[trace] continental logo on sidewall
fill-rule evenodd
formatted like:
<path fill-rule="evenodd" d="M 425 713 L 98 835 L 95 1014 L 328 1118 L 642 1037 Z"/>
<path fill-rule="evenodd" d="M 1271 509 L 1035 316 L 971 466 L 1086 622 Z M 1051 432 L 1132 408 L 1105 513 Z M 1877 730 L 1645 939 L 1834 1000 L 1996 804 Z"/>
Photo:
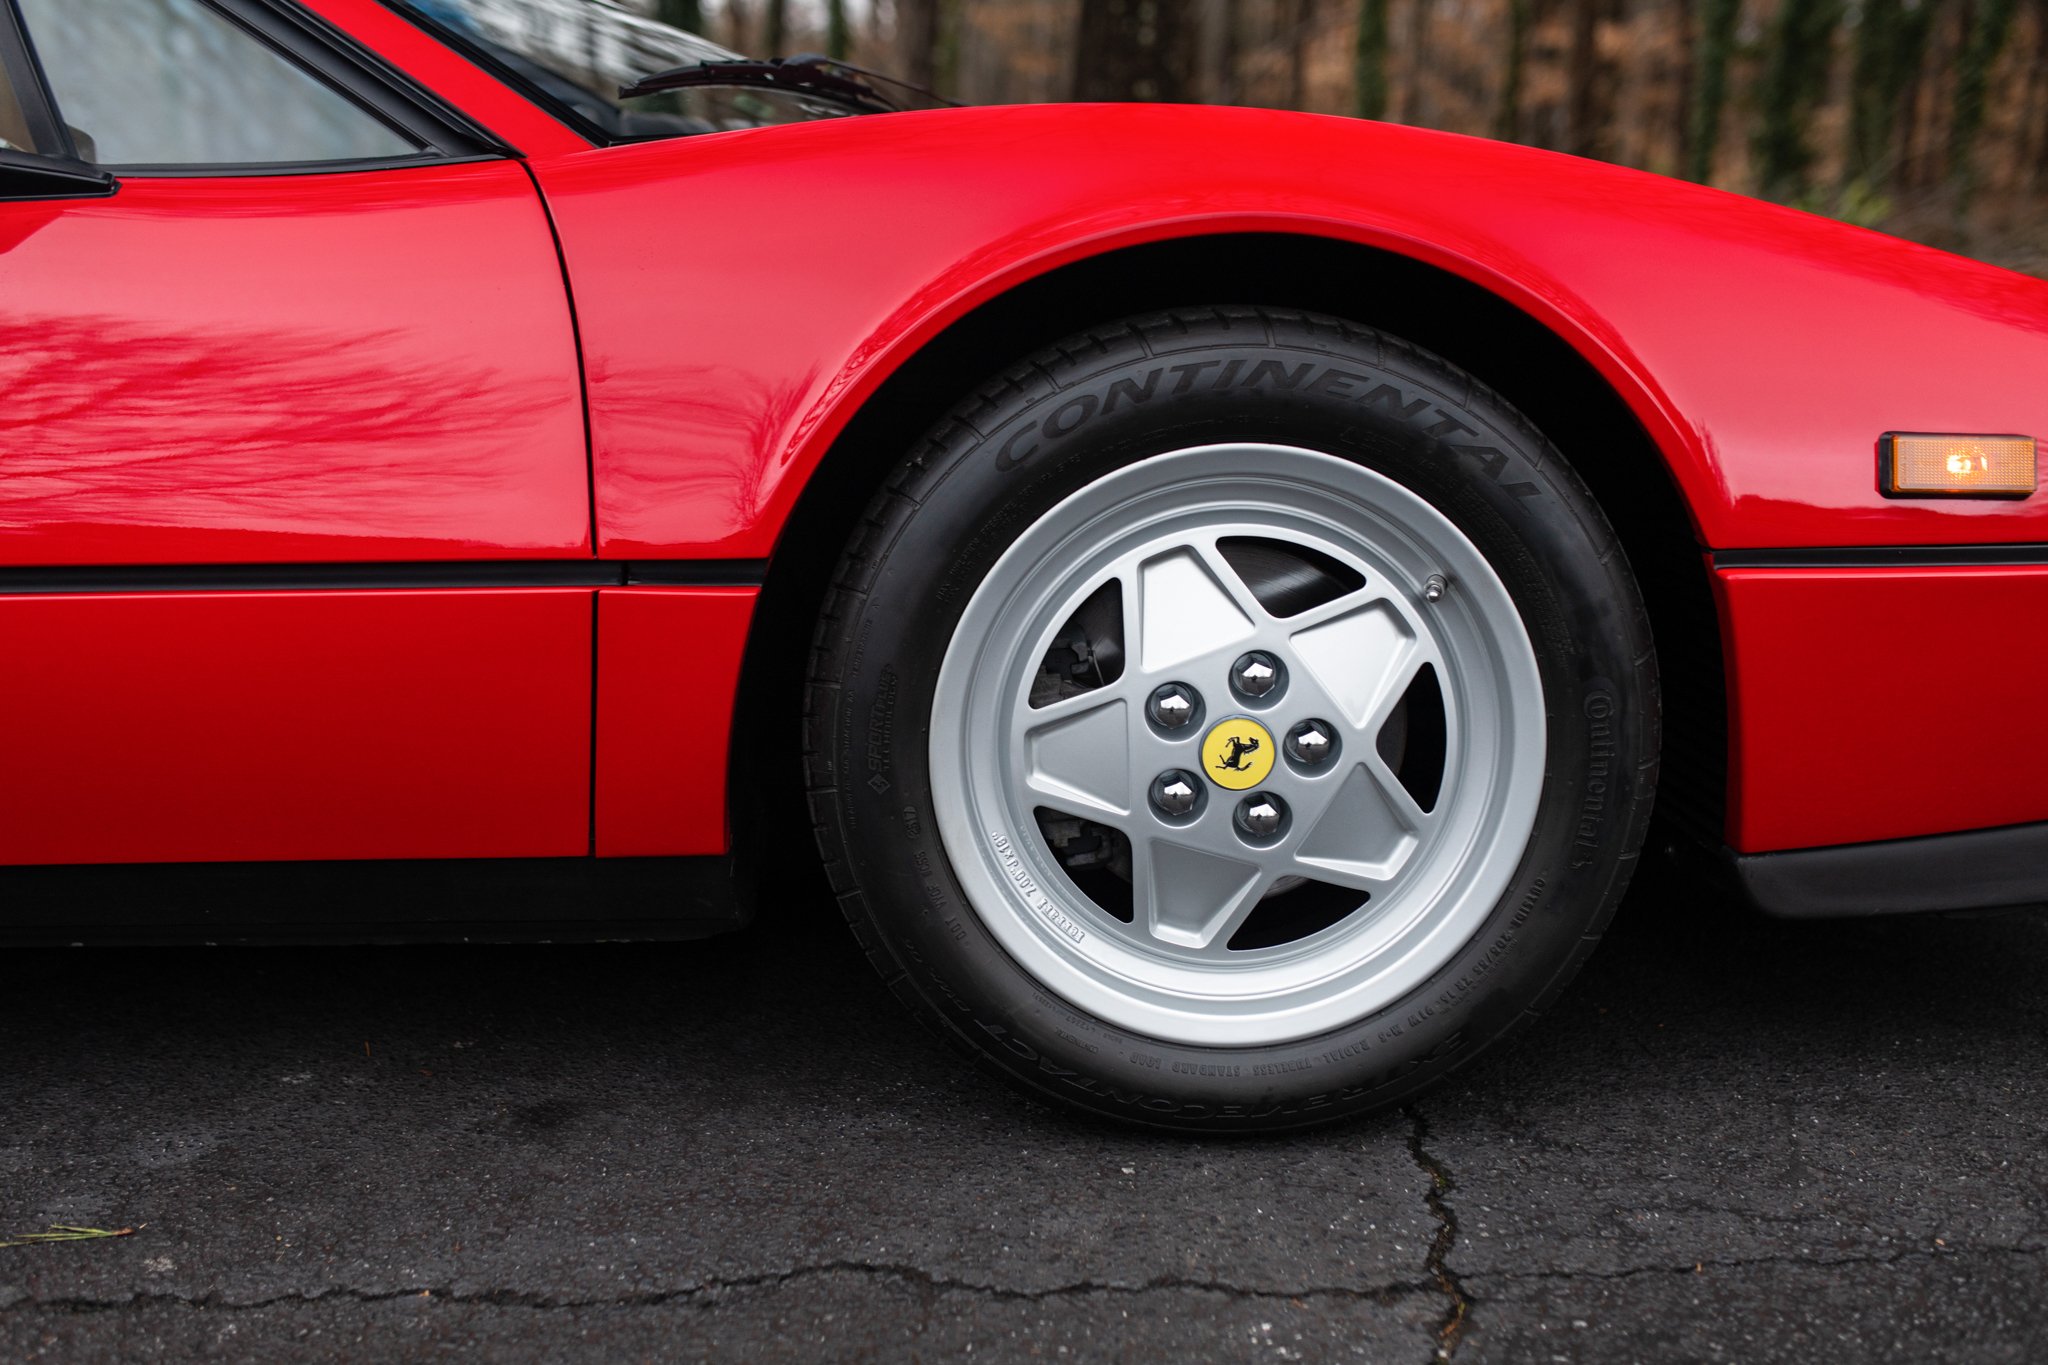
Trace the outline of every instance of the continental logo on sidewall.
<path fill-rule="evenodd" d="M 1270 774 L 1275 760 L 1276 746 L 1271 733 L 1260 723 L 1248 717 L 1238 716 L 1222 720 L 1212 727 L 1202 741 L 1202 764 L 1204 773 L 1218 786 L 1235 791 L 1248 790 L 1258 785 Z"/>
<path fill-rule="evenodd" d="M 1006 431 L 996 443 L 995 468 L 1007 473 L 1058 447 L 1098 419 L 1168 397 L 1200 392 L 1291 393 L 1340 401 L 1371 417 L 1397 422 L 1427 438 L 1443 442 L 1451 454 L 1476 465 L 1481 473 L 1510 496 L 1532 499 L 1541 493 L 1538 483 L 1518 476 L 1524 471 L 1508 452 L 1485 442 L 1481 431 L 1436 403 L 1436 395 L 1416 384 L 1404 389 L 1389 376 L 1363 373 L 1317 362 L 1239 356 L 1154 366 L 1142 374 L 1120 374 L 1104 388 L 1057 394 L 1058 403 Z"/>

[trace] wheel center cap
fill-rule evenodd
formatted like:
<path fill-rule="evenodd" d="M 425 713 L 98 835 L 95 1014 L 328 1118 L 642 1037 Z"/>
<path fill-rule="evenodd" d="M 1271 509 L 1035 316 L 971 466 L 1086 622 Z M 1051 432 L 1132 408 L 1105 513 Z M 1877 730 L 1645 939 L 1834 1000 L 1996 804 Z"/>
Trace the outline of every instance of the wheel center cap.
<path fill-rule="evenodd" d="M 1240 716 L 1222 720 L 1209 730 L 1202 741 L 1202 766 L 1209 779 L 1223 788 L 1240 791 L 1256 787 L 1270 772 L 1274 764 L 1275 746 L 1271 733 L 1257 721 Z"/>

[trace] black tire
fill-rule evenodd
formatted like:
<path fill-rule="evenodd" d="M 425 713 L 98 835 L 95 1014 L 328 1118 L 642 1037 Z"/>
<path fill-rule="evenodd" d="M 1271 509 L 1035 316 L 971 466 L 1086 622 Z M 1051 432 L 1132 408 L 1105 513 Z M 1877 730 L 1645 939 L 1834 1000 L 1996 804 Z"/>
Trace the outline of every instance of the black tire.
<path fill-rule="evenodd" d="M 1546 439 L 1501 398 L 1442 358 L 1358 324 L 1294 311 L 1217 307 L 1154 314 L 1094 329 L 1030 358 L 957 407 L 893 473 L 851 539 L 821 617 L 812 658 L 805 721 L 810 806 L 831 883 L 864 950 L 915 1015 L 993 1070 L 1036 1093 L 1124 1120 L 1203 1130 L 1266 1130 L 1305 1125 L 1395 1104 L 1470 1060 L 1543 1010 L 1587 956 L 1622 895 L 1646 830 L 1660 744 L 1656 668 L 1645 609 L 1613 532 L 1582 481 Z M 1361 462 L 1422 495 L 1476 543 L 1506 585 L 1535 648 L 1546 699 L 1547 763 L 1534 831 L 1510 885 L 1481 929 L 1426 984 L 1342 1029 L 1282 1045 L 1246 1048 L 1189 1047 L 1132 1034 L 1074 1008 L 1039 985 L 991 938 L 956 880 L 934 821 L 927 749 L 932 692 L 954 625 L 981 578 L 1023 527 L 1101 473 L 1164 450 L 1239 439 L 1305 446 Z M 1259 360 L 1339 364 L 1365 385 L 1216 385 L 1211 376 L 1255 376 Z M 1144 404 L 1101 402 L 1119 380 L 1138 385 L 1163 365 L 1201 379 Z M 1052 436 L 1048 415 L 1092 414 Z"/>

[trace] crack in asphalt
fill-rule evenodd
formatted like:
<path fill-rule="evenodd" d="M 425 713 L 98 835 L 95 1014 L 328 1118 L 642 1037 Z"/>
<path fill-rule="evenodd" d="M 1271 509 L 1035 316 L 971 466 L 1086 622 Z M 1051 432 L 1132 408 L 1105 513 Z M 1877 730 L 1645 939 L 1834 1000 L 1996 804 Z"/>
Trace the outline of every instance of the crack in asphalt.
<path fill-rule="evenodd" d="M 1575 1270 L 1537 1270 L 1504 1272 L 1479 1276 L 1483 1280 L 1505 1282 L 1544 1280 L 1585 1281 L 1616 1281 L 1647 1275 L 1693 1275 L 1709 1270 L 1736 1270 L 1781 1265 L 1820 1269 L 1867 1265 L 1895 1265 L 1911 1260 L 1967 1259 L 2010 1256 L 2033 1257 L 2048 1253 L 2048 1247 L 1953 1247 L 1905 1248 L 1886 1254 L 1862 1254 L 1833 1257 L 1780 1254 L 1740 1258 L 1703 1259 L 1684 1265 L 1642 1265 L 1607 1271 Z"/>
<path fill-rule="evenodd" d="M 1431 1181 L 1424 1200 L 1439 1225 L 1424 1264 L 1437 1292 L 1451 1300 L 1437 1331 L 1436 1361 L 1448 1361 L 1456 1350 L 1473 1301 L 1457 1274 L 1449 1268 L 1446 1258 L 1455 1246 L 1458 1230 L 1456 1215 L 1443 1197 L 1457 1187 L 1447 1167 L 1426 1149 L 1430 1128 L 1419 1107 L 1411 1104 L 1403 1108 L 1413 1127 L 1407 1141 L 1412 1158 Z"/>
<path fill-rule="evenodd" d="M 114 1298 L 75 1297 L 44 1299 L 27 1296 L 0 1306 L 0 1312 L 28 1309 L 70 1313 L 115 1312 L 152 1305 L 173 1305 L 205 1311 L 252 1312 L 278 1307 L 335 1301 L 370 1304 L 425 1298 L 438 1302 L 531 1309 L 537 1311 L 657 1307 L 713 1300 L 722 1293 L 774 1287 L 809 1279 L 848 1273 L 897 1280 L 934 1293 L 962 1292 L 1008 1301 L 1035 1302 L 1066 1297 L 1184 1292 L 1212 1293 L 1252 1301 L 1353 1300 L 1387 1307 L 1406 1296 L 1440 1292 L 1435 1284 L 1397 1283 L 1375 1287 L 1319 1286 L 1274 1290 L 1246 1288 L 1225 1282 L 1162 1275 L 1135 1285 L 1085 1280 L 1031 1291 L 940 1276 L 915 1266 L 838 1260 L 664 1290 L 582 1298 L 553 1296 L 513 1290 L 461 1291 L 451 1287 L 418 1285 L 388 1290 L 364 1290 L 341 1286 L 238 1301 L 214 1294 L 189 1295 L 170 1292 L 145 1292 Z"/>

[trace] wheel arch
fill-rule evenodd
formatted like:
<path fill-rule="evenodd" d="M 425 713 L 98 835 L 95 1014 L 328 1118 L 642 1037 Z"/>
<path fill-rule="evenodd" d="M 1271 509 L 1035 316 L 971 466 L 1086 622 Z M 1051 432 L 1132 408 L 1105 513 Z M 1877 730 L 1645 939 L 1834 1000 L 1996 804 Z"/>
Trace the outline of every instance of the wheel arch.
<path fill-rule="evenodd" d="M 1697 454 L 1668 451 L 1653 438 L 1639 412 L 1661 413 L 1661 398 L 1639 388 L 1632 403 L 1581 349 L 1503 294 L 1416 255 L 1312 232 L 1205 232 L 1107 249 L 1044 270 L 985 298 L 916 346 L 855 408 L 817 460 L 776 541 L 748 640 L 734 725 L 766 746 L 761 762 L 733 772 L 729 794 L 735 853 L 767 878 L 787 864 L 768 832 L 808 826 L 797 782 L 801 680 L 818 612 L 843 546 L 888 469 L 961 397 L 1017 359 L 1091 325 L 1165 307 L 1225 303 L 1299 308 L 1345 317 L 1414 341 L 1473 374 L 1520 409 L 1567 455 L 1613 523 L 1647 601 L 1664 679 L 1665 765 L 1660 787 L 1658 844 L 1677 834 L 1718 847 L 1724 828 L 1727 744 L 1721 630 L 1697 528 L 1673 463 Z"/>

